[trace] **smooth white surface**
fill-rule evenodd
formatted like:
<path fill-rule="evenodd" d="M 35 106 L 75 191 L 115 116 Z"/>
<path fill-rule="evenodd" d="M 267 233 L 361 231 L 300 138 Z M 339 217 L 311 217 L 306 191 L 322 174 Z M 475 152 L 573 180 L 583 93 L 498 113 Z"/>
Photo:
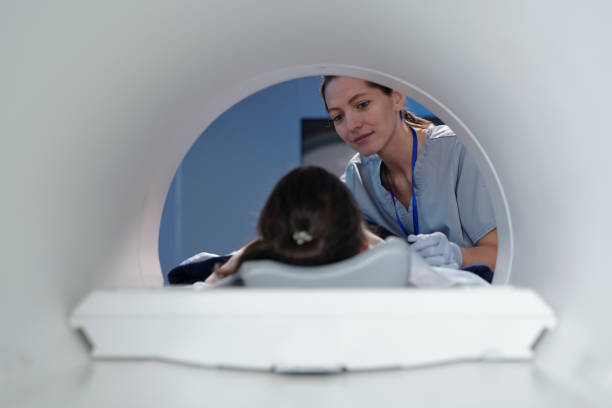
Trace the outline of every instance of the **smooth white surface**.
<path fill-rule="evenodd" d="M 73 327 L 81 329 L 93 346 L 92 355 L 99 358 L 151 358 L 214 367 L 227 367 L 294 372 L 382 369 L 392 367 L 414 367 L 465 360 L 523 360 L 532 358 L 534 345 L 542 334 L 556 326 L 553 311 L 533 292 L 507 287 L 480 287 L 450 290 L 362 289 L 345 290 L 333 289 L 247 289 L 235 288 L 198 291 L 191 288 L 158 290 L 94 291 L 80 304 L 71 317 Z"/>
<path fill-rule="evenodd" d="M 162 282 L 157 254 L 157 237 L 163 202 L 175 169 L 192 142 L 221 112 L 243 97 L 270 84 L 315 72 L 360 75 L 404 90 L 452 127 L 483 167 L 499 221 L 500 249 L 496 281 L 535 289 L 559 316 L 559 327 L 541 343 L 534 365 L 556 384 L 549 386 L 520 371 L 471 366 L 471 376 L 457 374 L 457 368 L 387 375 L 375 397 L 405 405 L 426 395 L 436 399 L 443 389 L 465 387 L 484 404 L 529 405 L 531 395 L 542 406 L 570 405 L 562 389 L 574 391 L 604 405 L 612 400 L 612 340 L 609 254 L 612 243 L 612 189 L 608 178 L 612 143 L 605 121 L 609 114 L 612 64 L 609 50 L 611 5 L 608 1 L 460 2 L 438 0 L 397 2 L 381 0 L 366 7 L 351 1 L 170 2 L 154 5 L 147 1 L 90 3 L 82 2 L 4 1 L 0 6 L 0 132 L 2 139 L 0 158 L 3 270 L 0 349 L 0 394 L 24 404 L 107 406 L 103 398 L 115 403 L 144 401 L 163 406 L 180 397 L 170 384 L 173 373 L 189 385 L 182 389 L 187 398 L 203 401 L 222 384 L 221 375 L 166 368 L 148 370 L 138 365 L 91 365 L 87 351 L 67 322 L 69 311 L 91 290 L 98 287 L 158 285 Z M 341 379 L 304 379 L 304 386 L 325 401 L 365 395 L 351 378 L 348 394 Z M 280 379 L 265 380 L 271 386 L 240 394 L 255 401 L 291 401 L 304 394 L 292 388 L 276 393 Z M 100 375 L 72 375 L 80 366 Z M 470 388 L 482 375 L 489 388 Z M 131 388 L 125 380 L 131 374 L 138 377 Z M 240 396 L 231 395 L 227 401 L 238 405 Z M 377 381 L 364 376 L 362 386 Z M 449 400 L 459 404 L 461 393 Z M 490 384 L 499 377 L 504 386 Z"/>
<path fill-rule="evenodd" d="M 544 372 L 526 363 L 462 363 L 411 370 L 396 370 L 323 376 L 299 376 L 229 370 L 207 369 L 148 361 L 132 362 L 113 361 L 77 366 L 17 401 L 8 401 L 2 405 L 7 408 L 54 407 L 60 408 L 103 407 L 129 408 L 137 406 L 180 407 L 204 406 L 209 407 L 250 407 L 287 406 L 300 408 L 323 407 L 406 407 L 407 400 L 414 406 L 433 407 L 567 408 L 596 406 L 554 381 Z"/>

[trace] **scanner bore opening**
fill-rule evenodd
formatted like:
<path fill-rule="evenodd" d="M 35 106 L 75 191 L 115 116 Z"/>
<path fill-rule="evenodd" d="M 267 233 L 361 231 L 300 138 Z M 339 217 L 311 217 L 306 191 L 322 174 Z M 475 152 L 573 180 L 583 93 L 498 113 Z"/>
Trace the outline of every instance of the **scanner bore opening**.
<path fill-rule="evenodd" d="M 164 278 L 171 267 L 193 254 L 203 251 L 226 253 L 239 247 L 253 236 L 258 212 L 272 186 L 280 176 L 290 169 L 302 164 L 302 137 L 298 129 L 303 119 L 328 119 L 318 93 L 320 76 L 326 74 L 353 76 L 376 82 L 404 92 L 413 104 L 407 103 L 409 109 L 414 112 L 414 106 L 420 106 L 451 127 L 476 160 L 484 177 L 494 205 L 499 237 L 498 256 L 494 284 L 507 283 L 510 274 L 511 246 L 511 231 L 505 198 L 492 164 L 477 140 L 462 122 L 440 102 L 413 85 L 380 73 L 352 68 L 339 71 L 326 67 L 301 68 L 301 71 L 315 70 L 308 75 L 291 75 L 287 73 L 277 73 L 277 79 L 258 78 L 259 85 L 245 87 L 257 90 L 241 97 L 212 123 L 206 129 L 191 147 L 176 173 L 165 202 L 159 236 L 159 252 Z M 182 215 L 177 215 L 177 205 L 183 210 L 198 207 L 196 202 L 187 203 L 189 197 L 180 198 L 189 188 L 185 180 L 185 172 L 200 168 L 200 173 L 193 179 L 207 191 L 205 197 L 220 207 L 209 212 L 214 220 L 226 219 L 241 223 L 242 227 L 233 226 L 234 237 L 219 244 L 217 231 L 224 229 L 207 227 L 209 221 L 193 222 L 184 210 Z M 258 192 L 250 202 L 250 208 L 239 214 L 234 206 L 219 205 L 218 197 L 230 196 L 229 201 L 242 201 L 235 194 L 243 193 L 239 184 L 241 173 L 214 165 L 220 160 L 230 164 L 246 157 L 255 157 L 259 170 L 264 169 L 266 188 L 258 187 Z M 244 118 L 242 125 L 234 119 L 247 111 L 256 116 L 261 115 L 262 130 L 256 132 L 248 129 L 254 122 Z M 272 137 L 253 137 L 255 133 L 269 132 L 270 128 L 285 136 L 284 140 Z M 283 143 L 284 155 L 279 161 L 269 157 L 270 153 L 279 149 L 278 140 Z M 197 225 L 202 235 L 192 231 L 179 231 L 186 222 Z M 293 103 L 277 96 L 291 94 L 303 100 Z M 203 149 L 212 154 L 208 159 L 203 161 L 195 159 Z M 226 142 L 222 149 L 217 149 L 213 144 L 220 140 Z M 278 98 L 276 106 L 269 106 L 267 100 Z M 189 247 L 184 241 L 194 239 L 197 245 Z M 214 244 L 207 244 L 205 237 L 213 236 Z M 248 165 L 242 169 L 242 175 L 249 174 Z M 175 254 L 173 259 L 168 255 L 172 250 Z M 220 210 L 226 211 L 226 216 L 220 215 Z M 249 180 L 242 183 L 254 186 Z M 205 213 L 200 205 L 198 212 Z M 169 251 L 169 241 L 174 248 Z M 317 101 L 312 103 L 313 93 Z M 286 133 L 292 133 L 292 137 L 287 137 Z M 228 160 L 224 157 L 235 157 Z"/>

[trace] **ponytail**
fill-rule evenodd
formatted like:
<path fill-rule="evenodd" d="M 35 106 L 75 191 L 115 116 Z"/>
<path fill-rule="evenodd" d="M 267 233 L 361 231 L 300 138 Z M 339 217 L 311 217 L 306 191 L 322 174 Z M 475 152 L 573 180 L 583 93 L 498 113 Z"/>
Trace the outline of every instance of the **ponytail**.
<path fill-rule="evenodd" d="M 404 109 L 400 110 L 400 116 L 409 126 L 423 129 L 427 129 L 433 123 L 428 120 L 415 115 L 412 113 Z"/>

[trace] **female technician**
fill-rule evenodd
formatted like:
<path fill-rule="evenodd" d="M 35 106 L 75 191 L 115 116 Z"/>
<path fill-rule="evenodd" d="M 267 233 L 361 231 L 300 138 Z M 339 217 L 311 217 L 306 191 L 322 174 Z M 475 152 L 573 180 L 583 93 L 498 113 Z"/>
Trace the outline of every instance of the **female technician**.
<path fill-rule="evenodd" d="M 431 122 L 413 115 L 404 109 L 405 95 L 389 88 L 357 78 L 338 76 L 325 76 L 321 88 L 321 94 L 338 135 L 351 147 L 358 152 L 348 164 L 343 179 L 353 193 L 367 220 L 398 236 L 404 236 L 431 265 L 453 267 L 483 264 L 494 270 L 497 256 L 497 233 L 494 213 L 486 187 L 475 163 L 450 128 L 446 126 L 434 126 Z"/>

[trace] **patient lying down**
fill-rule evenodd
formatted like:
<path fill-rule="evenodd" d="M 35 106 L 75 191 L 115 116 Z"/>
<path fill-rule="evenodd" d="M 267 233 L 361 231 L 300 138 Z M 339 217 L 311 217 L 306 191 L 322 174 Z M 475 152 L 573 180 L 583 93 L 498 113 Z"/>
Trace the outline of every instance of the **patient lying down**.
<path fill-rule="evenodd" d="M 224 264 L 215 266 L 214 271 L 206 280 L 207 286 L 236 273 L 243 262 L 250 260 L 272 260 L 287 264 L 305 266 L 327 265 L 348 259 L 385 241 L 365 228 L 361 212 L 351 193 L 339 178 L 319 167 L 309 166 L 294 169 L 280 179 L 272 191 L 259 216 L 257 227 L 259 236 L 235 253 Z M 453 286 L 448 282 L 463 285 L 486 285 L 486 282 L 477 276 L 468 272 L 438 268 L 430 273 L 437 276 L 425 276 L 421 270 L 416 286 L 435 286 L 435 282 L 446 282 L 440 286 Z M 440 280 L 440 274 L 445 274 L 444 279 Z M 426 265 L 424 270 L 431 271 Z"/>

